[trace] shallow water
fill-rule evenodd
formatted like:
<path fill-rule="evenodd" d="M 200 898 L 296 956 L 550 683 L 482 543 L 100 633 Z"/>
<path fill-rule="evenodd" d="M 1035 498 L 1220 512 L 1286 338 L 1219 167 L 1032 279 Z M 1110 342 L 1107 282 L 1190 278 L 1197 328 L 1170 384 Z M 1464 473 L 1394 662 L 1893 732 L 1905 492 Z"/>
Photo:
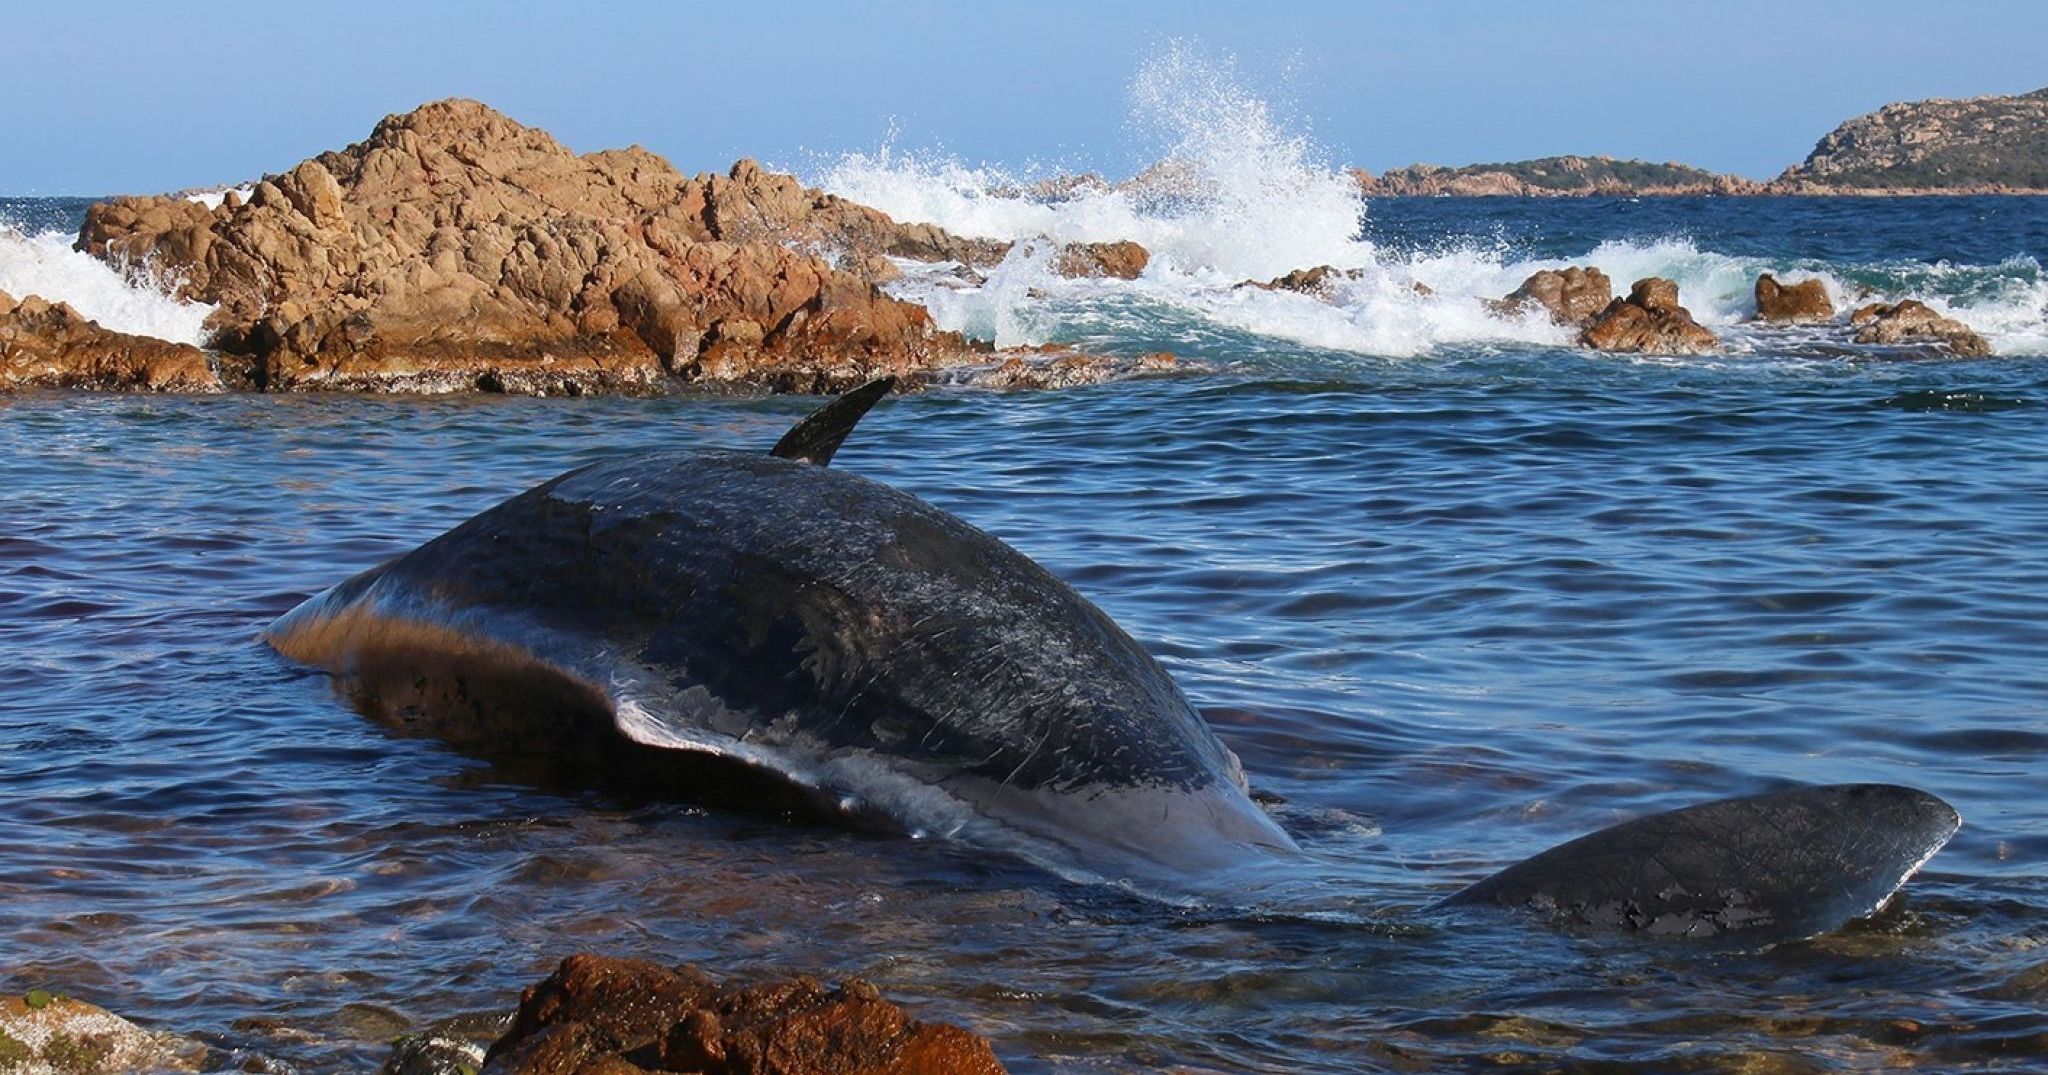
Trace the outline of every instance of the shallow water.
<path fill-rule="evenodd" d="M 2048 1039 L 2048 767 L 2048 362 L 2015 331 L 1994 361 L 1917 362 L 1817 353 L 1800 338 L 1734 329 L 1745 353 L 1706 359 L 1628 361 L 1513 340 L 1432 343 L 1410 358 L 1310 346 L 1210 315 L 1210 296 L 1163 304 L 1157 275 L 1126 288 L 1092 284 L 1037 300 L 1041 326 L 1131 351 L 1170 347 L 1217 372 L 1044 395 L 938 391 L 883 404 L 834 464 L 908 489 L 1002 537 L 1072 582 L 1163 660 L 1322 865 L 1283 905 L 1174 909 L 931 842 L 525 782 L 428 741 L 393 738 L 255 640 L 261 627 L 304 597 L 577 463 L 653 445 L 767 446 L 815 401 L 18 396 L 0 412 L 0 967 L 7 990 L 46 984 L 315 1073 L 370 1067 L 396 1031 L 460 1012 L 501 1010 L 563 955 L 586 948 L 747 973 L 800 969 L 869 976 L 920 1012 L 988 1033 L 1013 1071 L 1356 1071 L 1528 1065 L 1560 1070 L 1726 1070 L 1774 1057 L 1791 1070 L 2034 1068 Z M 1560 935 L 1514 922 L 1405 922 L 1401 914 L 1542 847 L 1640 813 L 1800 781 L 1911 783 L 1955 803 L 1966 826 L 1885 917 L 1812 942 L 1753 953 Z M 2048 209 L 2029 199 L 1930 202 L 1388 203 L 1370 208 L 1366 236 L 1389 265 L 1419 250 L 1493 243 L 1507 265 L 1601 249 L 1676 250 L 1787 269 L 1822 261 L 1842 280 L 1888 265 L 1900 280 L 1981 276 L 2017 310 L 2048 244 Z"/>

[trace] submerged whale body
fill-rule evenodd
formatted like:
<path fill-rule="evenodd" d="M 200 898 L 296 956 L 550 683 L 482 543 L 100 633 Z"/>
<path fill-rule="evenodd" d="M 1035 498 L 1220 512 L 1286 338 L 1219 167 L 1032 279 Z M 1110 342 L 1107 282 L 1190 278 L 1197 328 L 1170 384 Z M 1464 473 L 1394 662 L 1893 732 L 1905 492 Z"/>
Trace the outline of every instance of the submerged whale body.
<path fill-rule="evenodd" d="M 847 815 L 1015 854 L 1066 875 L 1179 891 L 1227 889 L 1232 872 L 1302 857 L 1292 839 L 1250 798 L 1241 769 L 1157 661 L 1066 583 L 1005 544 L 913 496 L 827 465 L 854 424 L 891 386 L 886 379 L 841 397 L 789 432 L 770 454 L 685 450 L 639 454 L 579 468 L 486 511 L 423 546 L 311 598 L 270 626 L 264 638 L 285 656 L 332 671 L 372 713 L 486 753 L 594 756 L 603 767 L 673 754 L 735 763 Z M 1595 925 L 1674 933 L 1740 933 L 1770 939 L 1817 934 L 1880 906 L 1957 828 L 1947 804 L 1907 788 L 1799 788 L 1640 819 L 1561 846 L 1448 898 L 1440 907 L 1531 906 Z"/>

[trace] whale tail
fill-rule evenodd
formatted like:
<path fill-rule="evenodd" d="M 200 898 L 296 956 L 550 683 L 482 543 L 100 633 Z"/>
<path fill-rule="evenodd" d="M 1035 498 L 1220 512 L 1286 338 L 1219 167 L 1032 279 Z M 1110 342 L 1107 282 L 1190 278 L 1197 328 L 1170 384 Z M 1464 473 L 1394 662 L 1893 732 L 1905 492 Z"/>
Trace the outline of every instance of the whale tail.
<path fill-rule="evenodd" d="M 1898 786 L 1866 784 L 1803 787 L 1706 803 L 1625 822 L 1560 845 L 1482 880 L 1436 904 L 1440 909 L 1489 905 L 1536 910 L 1572 925 L 1686 937 L 1730 935 L 1771 943 L 1811 937 L 1877 911 L 1959 830 L 1960 818 L 1950 805 L 1924 792 Z"/>
<path fill-rule="evenodd" d="M 859 421 L 877 402 L 891 391 L 896 383 L 895 376 L 884 376 L 843 394 L 810 415 L 784 435 L 770 452 L 771 456 L 826 466 Z"/>

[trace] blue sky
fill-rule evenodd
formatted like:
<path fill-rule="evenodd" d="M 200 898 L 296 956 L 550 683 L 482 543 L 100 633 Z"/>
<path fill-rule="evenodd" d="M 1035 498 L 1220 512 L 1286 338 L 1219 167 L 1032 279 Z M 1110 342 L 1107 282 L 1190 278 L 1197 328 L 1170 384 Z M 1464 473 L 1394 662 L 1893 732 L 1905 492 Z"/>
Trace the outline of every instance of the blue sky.
<path fill-rule="evenodd" d="M 901 148 L 938 147 L 971 163 L 1051 162 L 1123 175 L 1159 151 L 1129 120 L 1128 87 L 1140 64 L 1178 38 L 1213 56 L 1235 56 L 1241 81 L 1341 162 L 1377 170 L 1417 161 L 1454 164 L 1573 152 L 1669 159 L 1765 178 L 1797 160 L 1838 121 L 1892 100 L 2026 91 L 2048 85 L 2048 3 L 1958 0 L 1941 6 L 1892 0 L 1689 3 L 1412 1 L 1401 3 L 836 3 L 715 4 L 627 2 L 598 5 L 364 0 L 317 4 L 213 0 L 205 5 L 80 1 L 13 5 L 0 28 L 1 194 L 82 194 L 153 191 L 247 179 L 362 138 L 380 117 L 441 96 L 474 96 L 582 151 L 640 142 L 687 171 L 721 168 L 742 154 L 803 171 L 845 150 L 874 150 L 894 124 Z"/>

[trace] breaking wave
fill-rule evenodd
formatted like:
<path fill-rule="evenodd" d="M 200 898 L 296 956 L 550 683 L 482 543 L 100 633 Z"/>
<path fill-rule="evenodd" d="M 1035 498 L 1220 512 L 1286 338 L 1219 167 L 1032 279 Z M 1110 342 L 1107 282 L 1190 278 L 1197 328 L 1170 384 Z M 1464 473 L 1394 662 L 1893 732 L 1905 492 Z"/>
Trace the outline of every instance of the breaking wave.
<path fill-rule="evenodd" d="M 1759 273 L 1822 279 L 1838 309 L 1913 296 L 1979 330 L 2000 353 L 2048 353 L 2048 278 L 2030 257 L 1977 266 L 1911 262 L 1852 264 L 1750 257 L 1718 252 L 1680 234 L 1602 240 L 1574 256 L 1532 258 L 1503 244 L 1466 239 L 1418 252 L 1384 249 L 1363 237 L 1370 208 L 1352 178 L 1306 135 L 1286 130 L 1262 98 L 1243 87 L 1234 63 L 1177 43 L 1141 67 L 1129 90 L 1133 127 L 1147 136 L 1146 152 L 1161 163 L 1121 183 L 1087 176 L 1036 176 L 893 146 L 844 156 L 822 168 L 818 185 L 907 221 L 933 223 L 957 234 L 1019 241 L 1011 256 L 984 277 L 906 263 L 896 293 L 929 306 L 942 326 L 1016 346 L 1060 341 L 1110 343 L 1134 333 L 1148 338 L 1222 330 L 1327 350 L 1388 357 L 1419 356 L 1449 345 L 1559 346 L 1573 335 L 1539 315 L 1505 320 L 1487 307 L 1537 270 L 1587 264 L 1603 269 L 1623 294 L 1633 280 L 1658 275 L 1678 282 L 1682 301 L 1736 353 L 1754 348 L 1752 288 Z M 1052 271 L 1054 243 L 1135 240 L 1153 255 L 1145 273 L 1135 281 L 1063 279 Z M 1344 271 L 1342 279 L 1321 297 L 1238 286 L 1323 264 Z"/>
<path fill-rule="evenodd" d="M 0 290 L 18 299 L 32 295 L 69 304 L 82 315 L 116 331 L 199 345 L 205 338 L 204 322 L 213 306 L 179 300 L 150 283 L 133 280 L 108 264 L 72 249 L 72 234 L 51 229 L 28 233 L 0 215 Z"/>

